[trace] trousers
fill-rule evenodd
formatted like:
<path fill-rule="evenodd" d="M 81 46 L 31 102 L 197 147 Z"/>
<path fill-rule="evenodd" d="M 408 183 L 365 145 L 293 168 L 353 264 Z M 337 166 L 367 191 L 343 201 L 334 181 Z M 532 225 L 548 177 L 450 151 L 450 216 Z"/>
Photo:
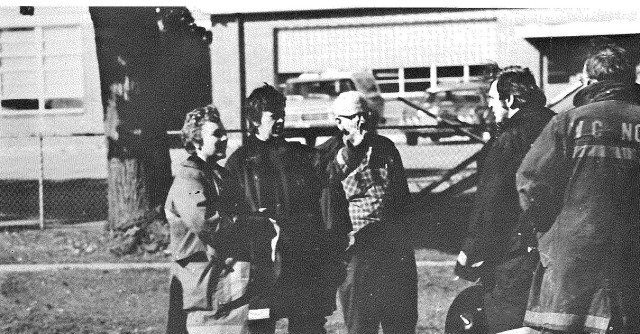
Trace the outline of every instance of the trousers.
<path fill-rule="evenodd" d="M 418 317 L 417 310 L 417 272 L 414 253 L 410 247 L 396 247 L 385 245 L 376 245 L 370 244 L 355 248 L 348 263 L 345 281 L 339 288 L 338 294 L 344 313 L 345 324 L 349 334 L 377 334 L 381 325 L 385 334 L 403 334 L 414 333 Z"/>

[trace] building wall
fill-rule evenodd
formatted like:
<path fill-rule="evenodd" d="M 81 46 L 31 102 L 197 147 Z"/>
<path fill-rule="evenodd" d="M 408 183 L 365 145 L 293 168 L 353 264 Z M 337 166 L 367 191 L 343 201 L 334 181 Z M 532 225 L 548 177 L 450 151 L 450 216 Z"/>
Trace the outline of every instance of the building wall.
<path fill-rule="evenodd" d="M 36 134 L 41 132 L 47 135 L 65 135 L 81 133 L 103 133 L 103 127 L 102 122 L 103 116 L 94 31 L 87 7 L 36 7 L 34 16 L 20 16 L 18 7 L 0 7 L 0 28 L 8 28 L 61 25 L 79 25 L 81 30 L 82 72 L 83 108 L 68 109 L 25 111 L 8 111 L 0 112 L 0 135 L 5 136 L 23 136 Z"/>
<path fill-rule="evenodd" d="M 76 79 L 72 70 L 68 78 L 61 78 L 63 82 L 83 81 L 70 87 L 78 86 L 82 91 L 83 108 L 20 110 L 0 110 L 0 159 L 10 163 L 3 163 L 0 168 L 0 179 L 37 179 L 40 173 L 39 166 L 42 158 L 44 178 L 50 179 L 105 178 L 107 174 L 106 144 L 103 136 L 97 135 L 103 133 L 103 114 L 94 30 L 87 7 L 35 7 L 34 16 L 24 16 L 19 14 L 19 7 L 0 7 L 0 29 L 45 26 L 80 26 L 79 43 L 81 61 L 68 65 L 73 66 L 82 71 L 81 79 Z M 43 133 L 42 156 L 38 139 L 32 136 Z M 68 45 L 57 45 L 56 49 L 64 49 Z M 74 136 L 78 134 L 93 134 L 90 136 Z"/>
<path fill-rule="evenodd" d="M 495 22 L 495 45 L 493 49 L 493 58 L 500 66 L 517 65 L 529 67 L 537 77 L 541 78 L 541 51 L 521 34 L 519 28 L 534 24 L 550 26 L 581 22 L 612 22 L 621 21 L 634 22 L 638 20 L 638 13 L 627 9 L 577 9 L 514 9 L 427 13 L 381 16 L 353 17 L 245 22 L 245 28 L 247 93 L 266 82 L 272 84 L 274 80 L 274 28 L 303 34 L 309 32 L 309 43 L 313 43 L 317 31 L 338 26 L 356 27 L 383 26 L 387 29 L 403 29 L 410 25 L 419 26 L 438 25 L 461 26 L 468 25 L 470 30 L 478 22 Z M 214 38 L 212 45 L 212 71 L 214 99 L 223 113 L 229 128 L 239 128 L 239 111 L 240 100 L 238 88 L 230 88 L 233 82 L 238 82 L 237 23 L 213 25 Z M 386 59 L 393 62 L 396 58 L 399 67 L 403 64 L 412 63 L 410 57 L 402 57 L 403 54 L 414 55 L 413 59 L 423 55 L 416 55 L 416 49 L 426 47 L 413 48 L 406 43 L 396 45 L 394 54 Z M 372 44 L 371 40 L 363 39 L 362 44 L 349 47 L 342 47 L 343 40 L 338 39 L 334 49 L 341 49 L 345 52 L 366 52 L 366 44 Z M 471 48 L 481 47 L 476 40 L 468 40 L 467 45 Z M 545 85 L 545 89 L 549 89 L 552 94 L 564 88 Z M 318 58 L 344 57 L 344 55 L 318 54 Z M 360 59 L 366 64 L 366 55 L 356 55 Z M 464 48 L 455 52 L 473 52 Z M 335 68 L 339 70 L 351 70 L 347 68 Z M 309 71 L 318 70 L 310 66 Z M 297 69 L 305 66 L 296 64 Z"/>

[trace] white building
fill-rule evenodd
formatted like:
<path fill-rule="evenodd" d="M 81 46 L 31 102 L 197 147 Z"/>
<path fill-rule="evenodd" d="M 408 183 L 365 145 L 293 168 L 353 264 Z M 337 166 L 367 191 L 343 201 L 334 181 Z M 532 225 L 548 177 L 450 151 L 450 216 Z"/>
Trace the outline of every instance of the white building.
<path fill-rule="evenodd" d="M 218 107 L 225 112 L 225 124 L 232 129 L 240 127 L 240 96 L 243 70 L 247 93 L 266 82 L 278 84 L 292 76 L 311 71 L 336 70 L 373 69 L 385 97 L 414 94 L 443 81 L 457 80 L 464 81 L 478 74 L 481 65 L 489 61 L 496 61 L 500 66 L 517 65 L 529 67 L 538 78 L 548 97 L 552 97 L 567 87 L 575 74 L 580 72 L 591 39 L 595 36 L 606 35 L 631 51 L 635 62 L 640 62 L 640 16 L 636 10 L 619 9 L 398 9 L 371 8 L 250 13 L 212 13 L 213 42 L 211 46 L 212 64 L 213 98 Z"/>
<path fill-rule="evenodd" d="M 12 161 L 21 163 L 4 163 L 0 171 L 0 179 L 15 178 L 36 178 L 39 157 L 37 134 L 45 135 L 45 178 L 90 177 L 106 177 L 106 151 L 103 137 L 71 137 L 77 134 L 103 134 L 103 116 L 95 41 L 93 26 L 87 7 L 36 7 L 33 15 L 22 15 L 18 6 L 0 7 L 0 157 L 5 161 Z M 90 171 L 85 167 L 77 166 L 80 162 L 100 165 Z M 104 159 L 97 161 L 88 153 L 104 154 Z"/>

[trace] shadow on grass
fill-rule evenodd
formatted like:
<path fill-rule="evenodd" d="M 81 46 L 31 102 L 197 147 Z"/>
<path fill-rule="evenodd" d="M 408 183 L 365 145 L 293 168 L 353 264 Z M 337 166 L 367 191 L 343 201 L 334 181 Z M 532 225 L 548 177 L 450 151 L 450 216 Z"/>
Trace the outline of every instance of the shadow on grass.
<path fill-rule="evenodd" d="M 103 220 L 107 218 L 108 207 L 107 202 L 107 182 L 103 179 L 76 179 L 72 180 L 57 181 L 45 180 L 43 186 L 44 218 L 47 223 L 53 222 L 67 224 Z M 39 186 L 37 180 L 0 180 L 0 221 L 21 220 L 39 220 Z"/>
<path fill-rule="evenodd" d="M 415 248 L 423 248 L 434 249 L 453 254 L 458 253 L 463 239 L 467 231 L 468 222 L 472 212 L 474 201 L 474 193 L 465 193 L 457 196 L 449 197 L 427 196 L 429 197 L 415 197 L 413 203 L 408 209 L 404 218 L 410 228 L 411 241 Z"/>

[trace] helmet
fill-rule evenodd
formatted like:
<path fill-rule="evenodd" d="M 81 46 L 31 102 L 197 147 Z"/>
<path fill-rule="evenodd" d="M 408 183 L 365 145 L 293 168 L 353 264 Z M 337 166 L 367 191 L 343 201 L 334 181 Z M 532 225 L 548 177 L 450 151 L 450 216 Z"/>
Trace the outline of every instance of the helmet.
<path fill-rule="evenodd" d="M 483 305 L 483 285 L 473 285 L 460 292 L 453 301 L 447 313 L 445 324 L 445 334 L 457 334 L 461 333 L 470 334 L 487 334 L 486 322 Z"/>

